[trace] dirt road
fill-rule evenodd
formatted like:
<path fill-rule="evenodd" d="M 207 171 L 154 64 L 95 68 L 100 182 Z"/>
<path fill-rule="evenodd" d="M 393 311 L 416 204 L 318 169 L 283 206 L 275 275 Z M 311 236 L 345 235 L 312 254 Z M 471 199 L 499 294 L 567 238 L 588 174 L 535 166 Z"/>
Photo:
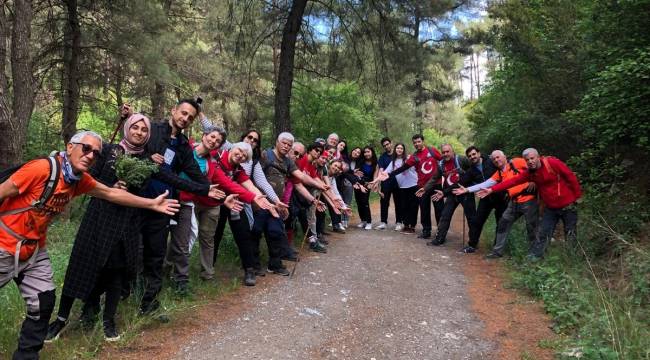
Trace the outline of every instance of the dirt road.
<path fill-rule="evenodd" d="M 425 242 L 413 236 L 402 235 L 392 230 L 368 231 L 353 229 L 344 235 L 330 236 L 332 241 L 328 255 L 309 255 L 299 264 L 295 277 L 261 281 L 256 290 L 242 296 L 238 314 L 213 322 L 184 342 L 173 357 L 179 359 L 476 359 L 484 359 L 494 352 L 496 344 L 482 338 L 484 324 L 472 312 L 466 288 L 466 281 L 461 266 L 461 257 L 456 253 L 460 245 L 459 234 L 449 233 L 452 245 L 436 248 L 425 246 Z M 213 315 L 218 319 L 219 313 Z"/>

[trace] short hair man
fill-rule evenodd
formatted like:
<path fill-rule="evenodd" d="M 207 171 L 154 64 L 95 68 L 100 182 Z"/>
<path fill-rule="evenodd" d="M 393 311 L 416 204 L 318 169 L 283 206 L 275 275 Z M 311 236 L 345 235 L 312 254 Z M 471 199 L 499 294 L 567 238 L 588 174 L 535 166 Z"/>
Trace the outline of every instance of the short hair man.
<path fill-rule="evenodd" d="M 54 158 L 61 170 L 52 195 L 44 204 L 33 206 L 34 202 L 40 198 L 50 174 L 49 159 L 33 160 L 25 164 L 0 185 L 0 270 L 0 288 L 7 284 L 13 277 L 27 305 L 27 315 L 21 329 L 18 347 L 14 354 L 14 358 L 37 358 L 47 333 L 48 325 L 55 301 L 55 286 L 52 279 L 52 270 L 50 260 L 45 246 L 47 228 L 54 216 L 62 212 L 73 197 L 86 193 L 124 206 L 139 207 L 171 215 L 178 210 L 178 203 L 174 200 L 166 200 L 167 191 L 154 199 L 141 198 L 116 188 L 110 188 L 94 180 L 87 172 L 99 156 L 102 146 L 101 137 L 94 132 L 84 131 L 73 136 L 65 149 Z"/>
<path fill-rule="evenodd" d="M 498 221 L 496 231 L 496 238 L 493 249 L 485 258 L 492 259 L 499 258 L 503 256 L 507 243 L 507 237 L 514 222 L 522 216 L 525 218 L 529 245 L 531 249 L 535 241 L 538 222 L 538 204 L 535 190 L 534 183 L 526 183 L 509 188 L 507 192 L 509 199 L 506 210 Z M 454 194 L 462 194 L 468 192 L 472 193 L 508 180 L 515 177 L 520 173 L 526 170 L 527 166 L 525 160 L 521 158 L 515 158 L 508 160 L 505 155 L 501 150 L 494 150 L 491 155 L 491 159 L 495 164 L 498 170 L 489 178 L 483 182 L 474 185 L 467 188 L 461 188 L 454 190 Z M 491 196 L 498 196 L 502 194 L 494 193 L 489 196 L 482 198 L 480 201 L 488 200 Z"/>
<path fill-rule="evenodd" d="M 575 245 L 577 225 L 577 201 L 582 195 L 581 187 L 576 176 L 565 163 L 558 159 L 550 156 L 541 157 L 535 148 L 527 148 L 522 154 L 527 164 L 527 170 L 522 172 L 518 176 L 481 191 L 477 195 L 484 197 L 495 191 L 503 191 L 513 186 L 529 182 L 535 182 L 540 197 L 546 206 L 536 240 L 529 253 L 529 260 L 534 261 L 541 259 L 559 220 L 563 221 L 566 240 L 571 245 Z"/>
<path fill-rule="evenodd" d="M 391 196 L 398 188 L 395 178 L 390 178 L 382 182 L 381 187 L 381 191 L 383 195 L 380 200 L 380 224 L 375 227 L 375 229 L 382 230 L 386 229 Z M 377 160 L 377 165 L 381 171 L 385 171 L 392 161 L 393 147 L 391 139 L 388 137 L 383 137 L 380 142 L 384 151 Z M 397 209 L 396 202 L 395 203 L 396 198 L 394 195 L 393 200 L 393 204 L 396 210 Z"/>

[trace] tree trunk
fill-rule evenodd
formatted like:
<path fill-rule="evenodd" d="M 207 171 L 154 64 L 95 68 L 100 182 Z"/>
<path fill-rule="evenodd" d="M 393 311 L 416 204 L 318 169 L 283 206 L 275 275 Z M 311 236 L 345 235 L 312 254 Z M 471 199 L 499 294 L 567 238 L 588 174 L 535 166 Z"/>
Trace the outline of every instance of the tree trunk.
<path fill-rule="evenodd" d="M 475 69 L 476 89 L 477 98 L 480 98 L 480 53 L 477 53 L 476 56 Z"/>
<path fill-rule="evenodd" d="M 297 38 L 302 22 L 303 15 L 306 7 L 307 0 L 293 0 L 288 18 L 283 31 L 283 35 L 281 45 L 280 60 L 275 91 L 275 101 L 274 134 L 277 136 L 282 131 L 291 131 L 290 106 L 294 68 L 295 46 Z"/>
<path fill-rule="evenodd" d="M 165 111 L 166 107 L 165 100 L 165 86 L 162 84 L 156 81 L 154 87 L 153 91 L 151 93 L 152 115 L 154 120 L 158 120 L 165 121 Z"/>
<path fill-rule="evenodd" d="M 27 127 L 34 107 L 35 85 L 32 70 L 32 65 L 30 54 L 31 23 L 33 15 L 32 3 L 28 0 L 14 0 L 14 18 L 11 36 L 11 62 L 13 93 L 13 100 L 11 106 L 7 101 L 6 93 L 0 97 L 0 155 L 0 169 L 22 162 L 23 150 L 26 139 Z"/>
<path fill-rule="evenodd" d="M 0 97 L 1 97 L 8 93 L 8 84 L 7 75 L 5 71 L 8 52 L 7 51 L 8 42 L 10 34 L 8 22 L 6 17 L 5 8 L 4 4 L 0 6 Z"/>
<path fill-rule="evenodd" d="M 62 81 L 63 93 L 62 137 L 66 144 L 77 131 L 76 124 L 78 117 L 80 94 L 80 79 L 79 72 L 81 33 L 77 8 L 77 0 L 64 0 L 67 12 L 67 21 L 64 36 L 64 50 L 63 61 L 64 63 Z"/>
<path fill-rule="evenodd" d="M 417 68 L 415 76 L 415 94 L 414 98 L 415 114 L 415 125 L 414 127 L 417 134 L 422 134 L 423 130 L 423 117 L 422 106 L 423 106 L 425 97 L 422 82 L 423 77 L 422 73 L 423 69 L 419 66 L 424 66 L 420 60 L 421 52 L 419 45 L 419 30 L 421 19 L 419 7 L 416 7 L 414 17 L 414 31 L 413 42 L 417 45 L 415 56 L 417 57 L 416 64 Z"/>

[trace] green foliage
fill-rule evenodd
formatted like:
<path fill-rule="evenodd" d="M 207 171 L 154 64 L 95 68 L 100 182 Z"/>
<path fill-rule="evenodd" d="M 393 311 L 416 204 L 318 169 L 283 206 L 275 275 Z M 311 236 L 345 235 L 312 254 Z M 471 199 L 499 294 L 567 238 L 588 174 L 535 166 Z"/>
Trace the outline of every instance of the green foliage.
<path fill-rule="evenodd" d="M 141 159 L 125 154 L 117 157 L 115 164 L 115 168 L 118 179 L 124 181 L 129 188 L 137 188 L 141 187 L 145 180 L 149 178 L 153 174 L 159 171 L 159 166 L 148 159 Z"/>
<path fill-rule="evenodd" d="M 581 246 L 575 250 L 570 248 L 560 239 L 552 243 L 543 262 L 535 264 L 528 263 L 525 258 L 528 247 L 522 223 L 516 224 L 510 236 L 509 252 L 513 258 L 511 262 L 513 282 L 516 287 L 525 289 L 544 301 L 545 310 L 553 317 L 553 331 L 568 336 L 558 350 L 565 354 L 567 349 L 576 349 L 587 359 L 647 359 L 650 355 L 647 349 L 650 345 L 650 297 L 648 292 L 650 281 L 650 247 L 628 242 L 625 237 L 599 225 L 602 221 L 585 215 L 581 220 L 582 227 L 578 238 Z M 603 238 L 609 238 L 607 246 L 618 249 L 621 261 L 614 270 L 610 268 L 609 258 L 597 257 L 593 252 L 593 244 Z M 559 358 L 570 358 L 567 354 Z"/>
<path fill-rule="evenodd" d="M 434 129 L 425 129 L 423 135 L 425 139 L 425 144 L 436 146 L 439 150 L 442 144 L 450 144 L 454 150 L 455 153 L 459 155 L 464 155 L 466 146 L 462 143 L 461 143 L 459 139 L 454 136 L 446 135 L 440 135 L 440 133 Z"/>
<path fill-rule="evenodd" d="M 340 138 L 348 140 L 348 146 L 364 146 L 380 139 L 380 134 L 376 124 L 376 107 L 372 100 L 362 94 L 358 86 L 353 83 L 334 83 L 327 81 L 304 81 L 297 82 L 293 93 L 291 114 L 294 122 L 293 129 L 295 136 L 307 144 L 319 137 L 325 137 L 332 132 L 337 132 Z"/>

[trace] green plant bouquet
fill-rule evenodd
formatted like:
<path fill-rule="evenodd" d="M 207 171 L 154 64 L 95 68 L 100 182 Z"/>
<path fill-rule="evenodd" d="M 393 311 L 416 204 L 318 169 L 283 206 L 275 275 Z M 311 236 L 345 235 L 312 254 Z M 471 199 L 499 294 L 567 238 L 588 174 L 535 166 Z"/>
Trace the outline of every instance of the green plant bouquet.
<path fill-rule="evenodd" d="M 159 169 L 158 165 L 147 159 L 140 159 L 125 154 L 117 157 L 115 165 L 116 174 L 119 180 L 124 181 L 129 189 L 141 187 L 145 180 L 149 178 L 153 174 L 160 170 Z"/>

